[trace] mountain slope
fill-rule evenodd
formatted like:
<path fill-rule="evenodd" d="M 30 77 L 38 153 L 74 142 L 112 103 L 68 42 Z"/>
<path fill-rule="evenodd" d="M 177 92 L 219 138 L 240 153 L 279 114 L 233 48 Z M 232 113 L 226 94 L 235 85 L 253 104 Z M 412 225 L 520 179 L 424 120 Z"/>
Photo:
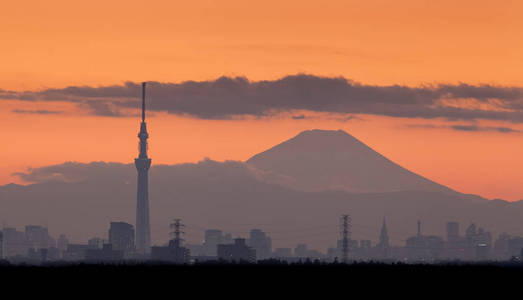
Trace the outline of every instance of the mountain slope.
<path fill-rule="evenodd" d="M 305 191 L 342 190 L 354 193 L 395 192 L 398 191 L 427 191 L 434 192 L 455 193 L 454 191 L 416 174 L 394 163 L 342 130 L 335 131 L 327 130 L 312 130 L 305 131 L 290 139 L 250 158 L 247 163 L 255 168 L 285 176 L 293 179 L 293 187 Z"/>

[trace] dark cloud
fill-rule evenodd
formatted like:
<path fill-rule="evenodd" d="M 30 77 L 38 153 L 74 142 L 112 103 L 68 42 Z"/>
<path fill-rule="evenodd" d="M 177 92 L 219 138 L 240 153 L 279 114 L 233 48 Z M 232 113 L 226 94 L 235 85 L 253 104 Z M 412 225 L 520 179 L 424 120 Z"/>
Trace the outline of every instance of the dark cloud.
<path fill-rule="evenodd" d="M 407 128 L 422 129 L 433 129 L 445 127 L 446 126 L 441 126 L 430 124 L 409 124 L 404 126 Z"/>
<path fill-rule="evenodd" d="M 304 115 L 296 115 L 292 116 L 292 119 L 297 120 L 301 120 L 306 119 L 306 116 Z"/>
<path fill-rule="evenodd" d="M 469 131 L 473 132 L 488 131 L 493 131 L 503 133 L 516 133 L 521 131 L 514 129 L 506 127 L 491 127 L 487 126 L 485 127 L 473 125 L 455 125 L 453 126 L 449 126 L 451 129 L 459 131 Z"/>
<path fill-rule="evenodd" d="M 503 133 L 520 132 L 522 131 L 506 127 L 488 127 L 496 131 Z"/>
<path fill-rule="evenodd" d="M 479 126 L 473 125 L 453 125 L 455 126 L 450 126 L 450 128 L 455 130 L 462 131 L 480 131 L 481 128 Z"/>
<path fill-rule="evenodd" d="M 61 111 L 43 110 L 25 110 L 16 109 L 12 110 L 13 113 L 22 114 L 34 114 L 49 115 L 62 114 L 62 112 Z"/>
<path fill-rule="evenodd" d="M 345 115 L 345 116 L 337 118 L 333 118 L 336 119 L 338 121 L 342 122 L 346 122 L 354 120 L 364 121 L 364 119 L 354 115 Z"/>
<path fill-rule="evenodd" d="M 504 133 L 517 133 L 521 132 L 520 130 L 507 127 L 484 126 L 472 125 L 445 125 L 423 124 L 410 124 L 405 126 L 408 128 L 433 129 L 450 129 L 458 131 L 477 132 L 483 132 L 490 131 Z"/>
<path fill-rule="evenodd" d="M 116 107 L 114 103 L 109 101 L 105 102 L 93 100 L 87 100 L 79 105 L 86 108 L 89 112 L 91 114 L 99 116 L 116 117 L 122 117 L 127 115 L 122 112 L 122 110 Z"/>
<path fill-rule="evenodd" d="M 339 114 L 367 114 L 409 118 L 443 118 L 451 120 L 473 120 L 477 119 L 502 120 L 518 123 L 523 122 L 523 89 L 519 87 L 506 87 L 490 85 L 447 84 L 412 87 L 398 85 L 382 86 L 360 84 L 342 77 L 323 77 L 301 74 L 270 81 L 250 81 L 243 77 L 223 77 L 209 81 L 188 81 L 180 83 L 150 82 L 148 86 L 149 110 L 159 111 L 205 119 L 227 119 L 248 116 L 258 117 L 269 116 L 282 112 L 290 112 L 298 110 Z M 0 90 L 0 98 L 30 101 L 67 101 L 76 103 L 88 109 L 91 114 L 107 116 L 122 116 L 122 110 L 139 108 L 140 83 L 126 82 L 125 84 L 101 87 L 69 87 L 62 89 L 48 89 L 40 91 L 13 92 Z M 449 105 L 441 100 L 449 100 L 473 102 L 477 105 L 465 104 Z"/>

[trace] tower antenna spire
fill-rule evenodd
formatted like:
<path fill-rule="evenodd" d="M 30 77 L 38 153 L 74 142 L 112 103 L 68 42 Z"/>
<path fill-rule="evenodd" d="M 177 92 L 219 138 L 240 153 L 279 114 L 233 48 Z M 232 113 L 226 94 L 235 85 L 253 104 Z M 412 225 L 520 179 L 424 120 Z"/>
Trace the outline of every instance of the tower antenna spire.
<path fill-rule="evenodd" d="M 142 122 L 145 122 L 145 109 L 146 111 L 145 102 L 145 96 L 146 82 L 142 82 Z"/>

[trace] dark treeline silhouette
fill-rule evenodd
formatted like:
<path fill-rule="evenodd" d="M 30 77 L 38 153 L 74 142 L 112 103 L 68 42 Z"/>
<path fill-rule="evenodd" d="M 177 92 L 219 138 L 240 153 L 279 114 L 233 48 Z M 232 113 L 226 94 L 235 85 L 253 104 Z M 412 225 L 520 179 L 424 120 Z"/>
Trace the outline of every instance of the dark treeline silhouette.
<path fill-rule="evenodd" d="M 411 283 L 423 281 L 427 284 L 432 281 L 441 284 L 445 282 L 456 284 L 472 280 L 477 282 L 487 280 L 491 282 L 502 279 L 516 280 L 523 275 L 523 264 L 519 262 L 486 262 L 476 263 L 454 262 L 444 262 L 437 264 L 415 264 L 372 262 L 358 262 L 347 264 L 337 262 L 331 263 L 316 261 L 306 261 L 289 263 L 281 260 L 264 260 L 256 263 L 238 262 L 234 263 L 223 261 L 210 261 L 186 265 L 150 261 L 144 262 L 117 262 L 100 264 L 88 263 L 62 263 L 58 262 L 45 264 L 39 266 L 24 264 L 14 265 L 6 262 L 0 263 L 0 274 L 7 275 L 11 279 L 24 279 L 39 278 L 43 280 L 50 280 L 50 278 L 79 279 L 83 277 L 94 279 L 98 281 L 109 280 L 113 282 L 126 282 L 140 278 L 146 278 L 150 280 L 182 280 L 194 283 L 205 281 L 256 285 L 259 280 L 283 280 L 287 282 L 301 280 L 335 283 L 340 281 L 351 280 L 368 285 L 376 284 Z"/>
<path fill-rule="evenodd" d="M 436 263 L 411 263 L 393 262 L 389 263 L 377 261 L 344 263 L 338 262 L 325 262 L 318 260 L 307 260 L 295 262 L 288 262 L 284 260 L 272 259 L 262 260 L 255 263 L 244 261 L 236 261 L 216 260 L 200 262 L 196 262 L 193 264 L 178 264 L 161 261 L 121 261 L 98 263 L 83 261 L 85 262 L 53 262 L 37 265 L 24 263 L 18 264 L 12 264 L 5 260 L 0 261 L 0 270 L 4 271 L 15 270 L 25 270 L 29 271 L 36 270 L 48 270 L 52 271 L 61 270 L 65 271 L 83 269 L 88 271 L 89 269 L 96 270 L 111 269 L 134 270 L 142 269 L 163 270 L 201 269 L 205 270 L 217 268 L 232 269 L 236 268 L 251 269 L 260 269 L 267 268 L 284 269 L 303 268 L 356 270 L 373 269 L 401 271 L 408 270 L 417 270 L 422 271 L 429 270 L 433 271 L 438 270 L 454 270 L 458 269 L 463 270 L 468 269 L 481 271 L 486 270 L 503 270 L 512 269 L 517 270 L 523 273 L 523 263 L 517 261 L 495 262 L 486 261 L 482 262 L 473 262 L 451 261 Z"/>

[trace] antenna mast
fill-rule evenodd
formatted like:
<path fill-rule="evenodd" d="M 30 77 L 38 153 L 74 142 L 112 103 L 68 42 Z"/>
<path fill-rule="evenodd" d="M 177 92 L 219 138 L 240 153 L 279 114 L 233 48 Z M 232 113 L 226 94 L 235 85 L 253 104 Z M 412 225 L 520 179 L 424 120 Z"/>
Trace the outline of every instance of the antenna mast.
<path fill-rule="evenodd" d="M 146 111 L 145 102 L 145 96 L 146 82 L 142 82 L 142 122 L 145 122 L 145 109 Z"/>

